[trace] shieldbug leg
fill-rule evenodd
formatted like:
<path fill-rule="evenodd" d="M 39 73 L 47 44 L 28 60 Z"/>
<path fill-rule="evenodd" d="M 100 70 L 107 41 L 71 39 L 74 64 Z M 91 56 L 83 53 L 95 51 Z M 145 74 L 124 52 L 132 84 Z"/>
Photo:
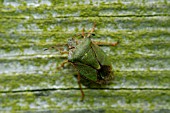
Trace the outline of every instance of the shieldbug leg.
<path fill-rule="evenodd" d="M 64 49 L 60 47 L 62 46 L 66 46 L 68 44 L 57 44 L 57 45 L 49 47 L 44 49 L 44 51 L 55 49 L 55 50 L 59 50 Z"/>
<path fill-rule="evenodd" d="M 119 44 L 119 41 L 114 43 L 110 42 L 99 42 L 93 41 L 93 43 L 97 45 L 110 46 L 115 46 Z"/>
<path fill-rule="evenodd" d="M 45 48 L 44 51 L 45 51 L 54 49 L 60 52 L 60 54 L 68 54 L 69 52 L 68 51 L 64 51 L 64 49 L 60 47 L 55 46 L 51 46 L 53 47 Z"/>
<path fill-rule="evenodd" d="M 85 100 L 84 99 L 84 93 L 81 86 L 80 77 L 81 77 L 79 72 L 77 77 L 78 83 L 81 93 L 82 97 L 81 95 L 81 101 Z"/>
<path fill-rule="evenodd" d="M 70 52 L 66 51 L 60 51 L 61 54 L 68 54 Z"/>
<path fill-rule="evenodd" d="M 57 67 L 57 69 L 59 69 L 63 68 L 66 63 L 68 63 L 68 60 L 63 61 L 60 65 L 60 66 Z"/>
<path fill-rule="evenodd" d="M 82 30 L 82 35 L 84 39 L 85 37 L 84 27 Z"/>
<path fill-rule="evenodd" d="M 83 101 L 84 99 L 85 94 L 84 93 L 81 86 L 81 82 L 80 81 L 81 77 L 79 72 L 77 72 L 77 80 L 81 93 L 81 100 L 79 101 Z M 74 64 L 70 62 L 73 66 L 75 68 L 76 70 L 76 68 Z M 69 62 L 69 61 L 68 60 L 68 62 Z"/>
<path fill-rule="evenodd" d="M 52 47 L 46 48 L 45 47 L 44 51 L 51 50 L 55 48 L 53 45 Z"/>
<path fill-rule="evenodd" d="M 94 32 L 96 25 L 96 23 L 94 23 L 93 27 L 89 33 L 88 33 L 87 37 L 90 37 L 93 32 Z"/>

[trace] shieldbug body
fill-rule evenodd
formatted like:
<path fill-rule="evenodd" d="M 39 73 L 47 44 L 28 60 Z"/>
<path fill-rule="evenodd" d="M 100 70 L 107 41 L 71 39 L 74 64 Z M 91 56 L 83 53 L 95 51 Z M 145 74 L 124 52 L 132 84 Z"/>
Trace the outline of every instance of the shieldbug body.
<path fill-rule="evenodd" d="M 84 93 L 81 86 L 81 82 L 80 81 L 81 77 L 87 80 L 101 85 L 103 84 L 107 84 L 109 80 L 113 78 L 113 74 L 112 69 L 111 62 L 106 54 L 98 45 L 99 44 L 105 44 L 109 45 L 114 46 L 118 44 L 118 42 L 114 43 L 109 43 L 95 42 L 91 40 L 92 34 L 93 33 L 95 28 L 95 23 L 92 29 L 88 34 L 87 32 L 87 37 L 85 32 L 84 34 L 84 28 L 81 35 L 83 36 L 83 40 L 82 38 L 81 42 L 77 42 L 74 38 L 69 39 L 68 42 L 67 47 L 68 45 L 68 60 L 62 63 L 61 66 L 62 67 L 63 67 L 65 63 L 70 63 L 74 66 L 77 71 L 77 78 L 79 87 L 82 95 L 81 98 L 82 102 L 84 99 Z"/>

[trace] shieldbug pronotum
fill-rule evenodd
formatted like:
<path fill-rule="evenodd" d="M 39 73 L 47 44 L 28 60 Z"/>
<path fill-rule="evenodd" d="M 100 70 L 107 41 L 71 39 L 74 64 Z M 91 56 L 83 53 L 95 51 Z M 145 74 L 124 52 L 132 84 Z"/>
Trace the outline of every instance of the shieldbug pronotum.
<path fill-rule="evenodd" d="M 80 43 L 73 38 L 69 39 L 67 44 L 68 48 L 68 60 L 63 62 L 61 65 L 63 67 L 65 63 L 71 63 L 77 71 L 77 78 L 79 87 L 82 95 L 81 98 L 82 102 L 84 99 L 84 93 L 81 86 L 80 78 L 82 77 L 89 81 L 93 82 L 97 84 L 107 84 L 107 83 L 113 76 L 111 62 L 105 52 L 97 45 L 102 44 L 100 45 L 105 44 L 109 45 L 114 46 L 118 44 L 118 42 L 114 43 L 98 42 L 91 41 L 91 38 L 95 28 L 95 23 L 94 25 L 90 32 L 86 33 L 85 33 L 83 28 L 81 35 L 83 38 Z"/>

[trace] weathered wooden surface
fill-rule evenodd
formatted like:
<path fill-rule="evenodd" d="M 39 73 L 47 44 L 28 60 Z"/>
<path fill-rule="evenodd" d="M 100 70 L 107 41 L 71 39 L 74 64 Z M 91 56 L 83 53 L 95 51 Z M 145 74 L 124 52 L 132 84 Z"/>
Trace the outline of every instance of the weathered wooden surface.
<path fill-rule="evenodd" d="M 2 0 L 0 3 L 0 112 L 50 112 L 79 113 L 77 112 L 86 113 L 127 112 L 145 112 L 166 113 L 170 113 L 170 9 L 170 0 L 157 0 L 153 1 L 147 0 L 102 0 L 98 1 L 84 0 L 76 0 L 72 1 L 66 0 L 55 0 L 55 2 L 51 0 L 41 0 L 36 2 L 32 1 L 22 1 Z M 80 92 L 78 88 L 77 81 L 74 76 L 75 72 L 70 66 L 66 67 L 62 70 L 56 70 L 56 66 L 68 57 L 60 54 L 56 51 L 43 51 L 43 49 L 59 43 L 66 43 L 67 39 L 82 31 L 83 26 L 88 31 L 92 26 L 95 21 L 97 25 L 94 40 L 115 42 L 119 39 L 121 42 L 118 46 L 114 47 L 102 46 L 101 48 L 111 57 L 113 67 L 115 74 L 115 78 L 111 85 L 106 86 L 101 89 L 83 87 L 86 96 L 84 102 L 80 102 Z"/>

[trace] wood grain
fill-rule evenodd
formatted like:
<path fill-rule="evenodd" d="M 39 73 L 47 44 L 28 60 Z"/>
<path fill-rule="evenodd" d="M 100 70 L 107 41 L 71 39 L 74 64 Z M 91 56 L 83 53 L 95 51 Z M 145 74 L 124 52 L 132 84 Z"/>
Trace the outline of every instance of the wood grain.
<path fill-rule="evenodd" d="M 170 26 L 170 0 L 157 0 L 153 1 L 145 0 L 102 0 L 98 1 L 90 0 L 63 0 L 40 0 L 36 2 L 32 1 L 13 1 L 5 0 L 0 2 L 0 112 L 42 112 L 49 113 L 54 112 L 73 113 L 98 113 L 117 112 L 121 113 L 132 112 L 170 113 Z M 64 45 L 68 39 L 80 33 L 83 27 L 87 31 L 92 28 L 94 22 L 97 24 L 94 38 L 91 40 L 109 42 L 115 42 L 119 40 L 120 44 L 116 47 L 104 46 L 100 47 L 111 57 L 115 79 L 108 85 L 101 88 L 96 87 L 90 88 L 83 86 L 85 94 L 85 98 L 84 102 L 80 102 L 81 95 L 78 86 L 76 78 L 74 76 L 76 72 L 70 65 L 66 65 L 64 69 L 58 70 L 55 68 L 67 59 L 67 55 L 54 50 L 43 51 L 44 49 L 57 44 Z M 79 39 L 82 37 L 75 37 Z M 65 48 L 65 46 L 60 46 Z"/>

